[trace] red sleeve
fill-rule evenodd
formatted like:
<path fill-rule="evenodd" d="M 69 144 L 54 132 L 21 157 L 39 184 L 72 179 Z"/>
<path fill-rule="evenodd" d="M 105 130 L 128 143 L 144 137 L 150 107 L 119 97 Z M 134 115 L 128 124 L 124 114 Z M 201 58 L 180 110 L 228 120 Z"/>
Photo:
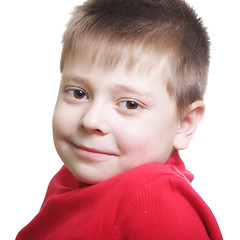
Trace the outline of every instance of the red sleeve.
<path fill-rule="evenodd" d="M 203 240 L 208 239 L 221 240 L 222 238 L 218 225 L 211 211 L 201 198 L 199 196 L 185 180 L 173 175 L 172 176 L 166 175 L 147 183 L 140 189 L 136 193 L 126 205 L 124 211 L 120 214 L 112 231 L 110 239 L 116 239 L 116 236 L 122 236 L 118 239 L 133 239 L 144 240 L 148 239 L 181 240 Z"/>

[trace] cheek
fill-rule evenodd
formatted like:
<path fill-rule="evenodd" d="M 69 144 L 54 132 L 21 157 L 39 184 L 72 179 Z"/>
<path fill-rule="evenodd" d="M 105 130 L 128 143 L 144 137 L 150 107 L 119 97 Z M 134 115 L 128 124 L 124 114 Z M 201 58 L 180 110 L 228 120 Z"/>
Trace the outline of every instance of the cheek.
<path fill-rule="evenodd" d="M 64 138 L 68 137 L 72 130 L 74 125 L 74 119 L 72 118 L 70 113 L 66 112 L 64 108 L 56 106 L 54 113 L 52 122 L 53 128 L 53 132 L 54 138 Z"/>
<path fill-rule="evenodd" d="M 132 125 L 130 120 L 129 122 L 126 122 L 126 124 L 122 124 L 120 125 L 125 127 L 118 128 L 118 132 L 114 135 L 117 136 L 117 141 L 121 150 L 123 154 L 134 154 L 142 152 L 145 148 L 147 142 L 151 141 L 152 134 L 151 133 L 149 128 L 148 130 L 148 126 L 147 123 L 139 121 L 135 121 Z"/>
<path fill-rule="evenodd" d="M 124 131 L 119 131 L 119 145 L 123 154 L 128 157 L 128 161 L 135 161 L 138 165 L 144 163 L 157 161 L 164 162 L 168 159 L 172 151 L 174 135 L 173 132 L 173 126 L 166 122 L 162 122 L 151 120 L 153 121 L 145 121 L 140 124 L 135 124 L 132 126 L 128 125 Z"/>

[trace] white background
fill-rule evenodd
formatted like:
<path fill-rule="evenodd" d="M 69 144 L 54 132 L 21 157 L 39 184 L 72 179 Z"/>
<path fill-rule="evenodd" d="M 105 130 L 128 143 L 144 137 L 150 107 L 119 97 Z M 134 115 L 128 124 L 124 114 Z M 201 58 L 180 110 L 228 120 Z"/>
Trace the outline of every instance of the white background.
<path fill-rule="evenodd" d="M 18 231 L 30 221 L 39 210 L 49 181 L 58 170 L 62 164 L 55 151 L 52 140 L 51 125 L 51 120 L 60 80 L 59 63 L 62 35 L 71 10 L 83 1 L 72 0 L 68 1 L 56 1 L 43 0 L 39 1 L 21 0 L 0 1 L 0 136 L 0 187 L 1 192 L 0 201 L 0 239 L 8 240 L 14 239 Z M 198 130 L 189 149 L 181 153 L 188 169 L 192 171 L 195 175 L 193 186 L 208 204 L 214 213 L 219 223 L 224 239 L 230 240 L 240 239 L 240 193 L 239 154 L 240 116 L 239 112 L 240 98 L 240 66 L 239 62 L 240 54 L 240 18 L 237 0 L 224 1 L 220 0 L 189 0 L 203 20 L 208 29 L 212 42 L 212 54 L 208 90 L 205 98 L 207 107 L 205 117 Z"/>

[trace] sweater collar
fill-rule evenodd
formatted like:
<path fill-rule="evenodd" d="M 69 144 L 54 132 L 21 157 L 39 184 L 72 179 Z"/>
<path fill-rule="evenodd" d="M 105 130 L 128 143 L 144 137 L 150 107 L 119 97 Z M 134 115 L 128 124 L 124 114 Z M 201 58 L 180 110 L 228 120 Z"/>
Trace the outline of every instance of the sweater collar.
<path fill-rule="evenodd" d="M 189 171 L 185 168 L 185 164 L 184 163 L 179 155 L 179 153 L 176 149 L 175 151 L 165 164 L 166 165 L 170 165 L 174 166 L 175 170 L 176 170 L 182 175 L 190 182 L 192 182 L 194 178 L 194 175 Z"/>

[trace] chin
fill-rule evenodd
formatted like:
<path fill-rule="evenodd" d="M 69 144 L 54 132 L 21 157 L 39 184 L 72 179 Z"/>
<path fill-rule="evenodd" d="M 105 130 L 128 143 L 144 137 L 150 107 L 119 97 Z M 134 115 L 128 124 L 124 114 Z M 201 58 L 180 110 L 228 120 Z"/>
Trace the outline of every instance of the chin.
<path fill-rule="evenodd" d="M 85 184 L 92 185 L 102 182 L 108 179 L 108 177 L 104 176 L 102 176 L 93 172 L 91 173 L 92 172 L 87 173 L 86 170 L 84 173 L 80 173 L 76 171 L 72 171 L 70 170 L 74 177 L 80 181 L 80 182 Z"/>

